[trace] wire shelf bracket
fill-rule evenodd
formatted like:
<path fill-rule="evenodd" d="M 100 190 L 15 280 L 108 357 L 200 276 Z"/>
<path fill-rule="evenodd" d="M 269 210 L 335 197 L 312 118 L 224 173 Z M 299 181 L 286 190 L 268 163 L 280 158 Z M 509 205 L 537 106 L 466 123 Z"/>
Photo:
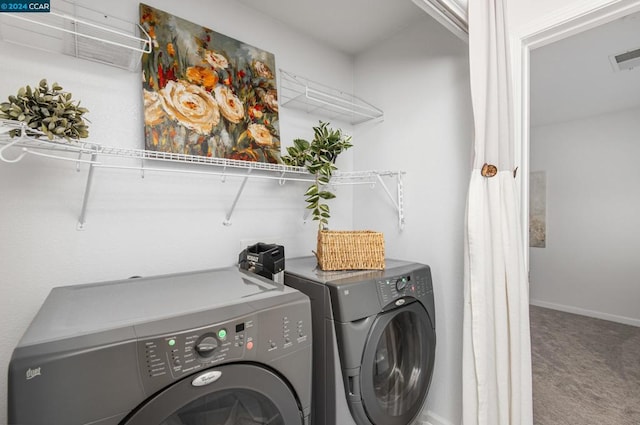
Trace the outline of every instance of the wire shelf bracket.
<path fill-rule="evenodd" d="M 372 189 L 379 185 L 383 189 L 398 216 L 398 226 L 399 230 L 403 230 L 405 225 L 404 187 L 403 176 L 407 173 L 403 171 L 367 171 L 363 172 L 350 172 L 340 173 L 336 183 L 332 180 L 330 184 L 348 184 L 352 185 L 357 184 L 368 184 Z M 389 185 L 385 182 L 385 178 L 395 178 L 396 193 L 395 197 Z"/>

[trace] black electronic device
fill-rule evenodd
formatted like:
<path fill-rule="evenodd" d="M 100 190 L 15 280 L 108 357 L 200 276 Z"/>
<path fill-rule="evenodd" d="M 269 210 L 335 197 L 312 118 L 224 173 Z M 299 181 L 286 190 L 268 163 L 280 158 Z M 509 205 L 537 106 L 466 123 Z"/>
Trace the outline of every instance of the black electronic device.
<path fill-rule="evenodd" d="M 254 273 L 282 284 L 282 273 L 285 269 L 284 246 L 275 244 L 258 243 L 249 246 L 239 254 L 239 266 L 240 268 Z"/>

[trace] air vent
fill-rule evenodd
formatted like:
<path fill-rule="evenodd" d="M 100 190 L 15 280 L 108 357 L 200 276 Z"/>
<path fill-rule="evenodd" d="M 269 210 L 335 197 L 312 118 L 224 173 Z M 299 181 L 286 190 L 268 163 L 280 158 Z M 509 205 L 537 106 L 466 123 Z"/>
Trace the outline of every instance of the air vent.
<path fill-rule="evenodd" d="M 622 53 L 616 55 L 612 55 L 609 57 L 612 65 L 615 71 L 628 70 L 632 69 L 636 67 L 640 66 L 640 48 Z"/>

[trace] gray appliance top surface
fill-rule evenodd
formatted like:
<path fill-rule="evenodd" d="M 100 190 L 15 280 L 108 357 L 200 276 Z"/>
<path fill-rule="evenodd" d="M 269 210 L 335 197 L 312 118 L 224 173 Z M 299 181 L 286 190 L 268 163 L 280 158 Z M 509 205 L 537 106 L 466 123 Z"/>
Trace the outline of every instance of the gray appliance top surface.
<path fill-rule="evenodd" d="M 365 281 L 392 276 L 397 274 L 404 273 L 409 269 L 419 267 L 424 267 L 424 265 L 416 263 L 391 259 L 385 259 L 385 270 L 358 270 L 336 271 L 323 271 L 317 267 L 317 259 L 313 256 L 301 257 L 286 260 L 285 271 L 307 279 L 316 281 L 335 286 L 345 283 L 351 283 L 355 281 Z"/>
<path fill-rule="evenodd" d="M 36 343 L 119 328 L 216 308 L 253 301 L 295 291 L 234 267 L 223 269 L 209 270 L 106 282 L 86 285 L 77 285 L 53 288 L 23 337 L 18 346 L 30 345 Z"/>

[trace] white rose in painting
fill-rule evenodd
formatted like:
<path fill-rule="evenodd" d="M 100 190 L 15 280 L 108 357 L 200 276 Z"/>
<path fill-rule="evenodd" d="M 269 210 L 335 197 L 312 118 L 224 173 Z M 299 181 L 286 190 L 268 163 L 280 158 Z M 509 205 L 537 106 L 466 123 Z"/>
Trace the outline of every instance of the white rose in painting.
<path fill-rule="evenodd" d="M 210 50 L 206 50 L 204 54 L 204 60 L 208 63 L 213 67 L 219 69 L 226 69 L 229 65 L 228 61 L 226 57 L 216 52 Z"/>
<path fill-rule="evenodd" d="M 218 103 L 222 115 L 229 121 L 233 123 L 238 123 L 243 119 L 245 114 L 244 110 L 244 106 L 241 100 L 233 93 L 231 89 L 225 86 L 219 85 L 214 90 L 215 97 Z"/>
<path fill-rule="evenodd" d="M 210 133 L 213 127 L 219 123 L 220 115 L 218 104 L 211 94 L 199 86 L 182 81 L 176 82 L 170 80 L 160 93 L 160 99 L 166 113 L 173 119 L 177 121 L 184 126 L 193 130 L 201 134 L 206 134 Z"/>
<path fill-rule="evenodd" d="M 267 146 L 273 144 L 273 137 L 269 131 L 264 125 L 260 124 L 253 123 L 248 126 L 247 131 L 249 135 L 258 145 L 263 146 Z"/>
<path fill-rule="evenodd" d="M 154 91 L 143 90 L 144 98 L 144 114 L 145 124 L 149 126 L 153 126 L 162 123 L 166 118 L 162 105 L 159 94 Z"/>
<path fill-rule="evenodd" d="M 270 90 L 263 94 L 262 99 L 268 108 L 275 112 L 278 112 L 278 108 L 277 93 L 275 90 Z"/>
<path fill-rule="evenodd" d="M 271 79 L 273 78 L 273 74 L 270 68 L 264 63 L 257 60 L 253 62 L 253 67 L 256 74 L 257 75 L 264 78 Z"/>

